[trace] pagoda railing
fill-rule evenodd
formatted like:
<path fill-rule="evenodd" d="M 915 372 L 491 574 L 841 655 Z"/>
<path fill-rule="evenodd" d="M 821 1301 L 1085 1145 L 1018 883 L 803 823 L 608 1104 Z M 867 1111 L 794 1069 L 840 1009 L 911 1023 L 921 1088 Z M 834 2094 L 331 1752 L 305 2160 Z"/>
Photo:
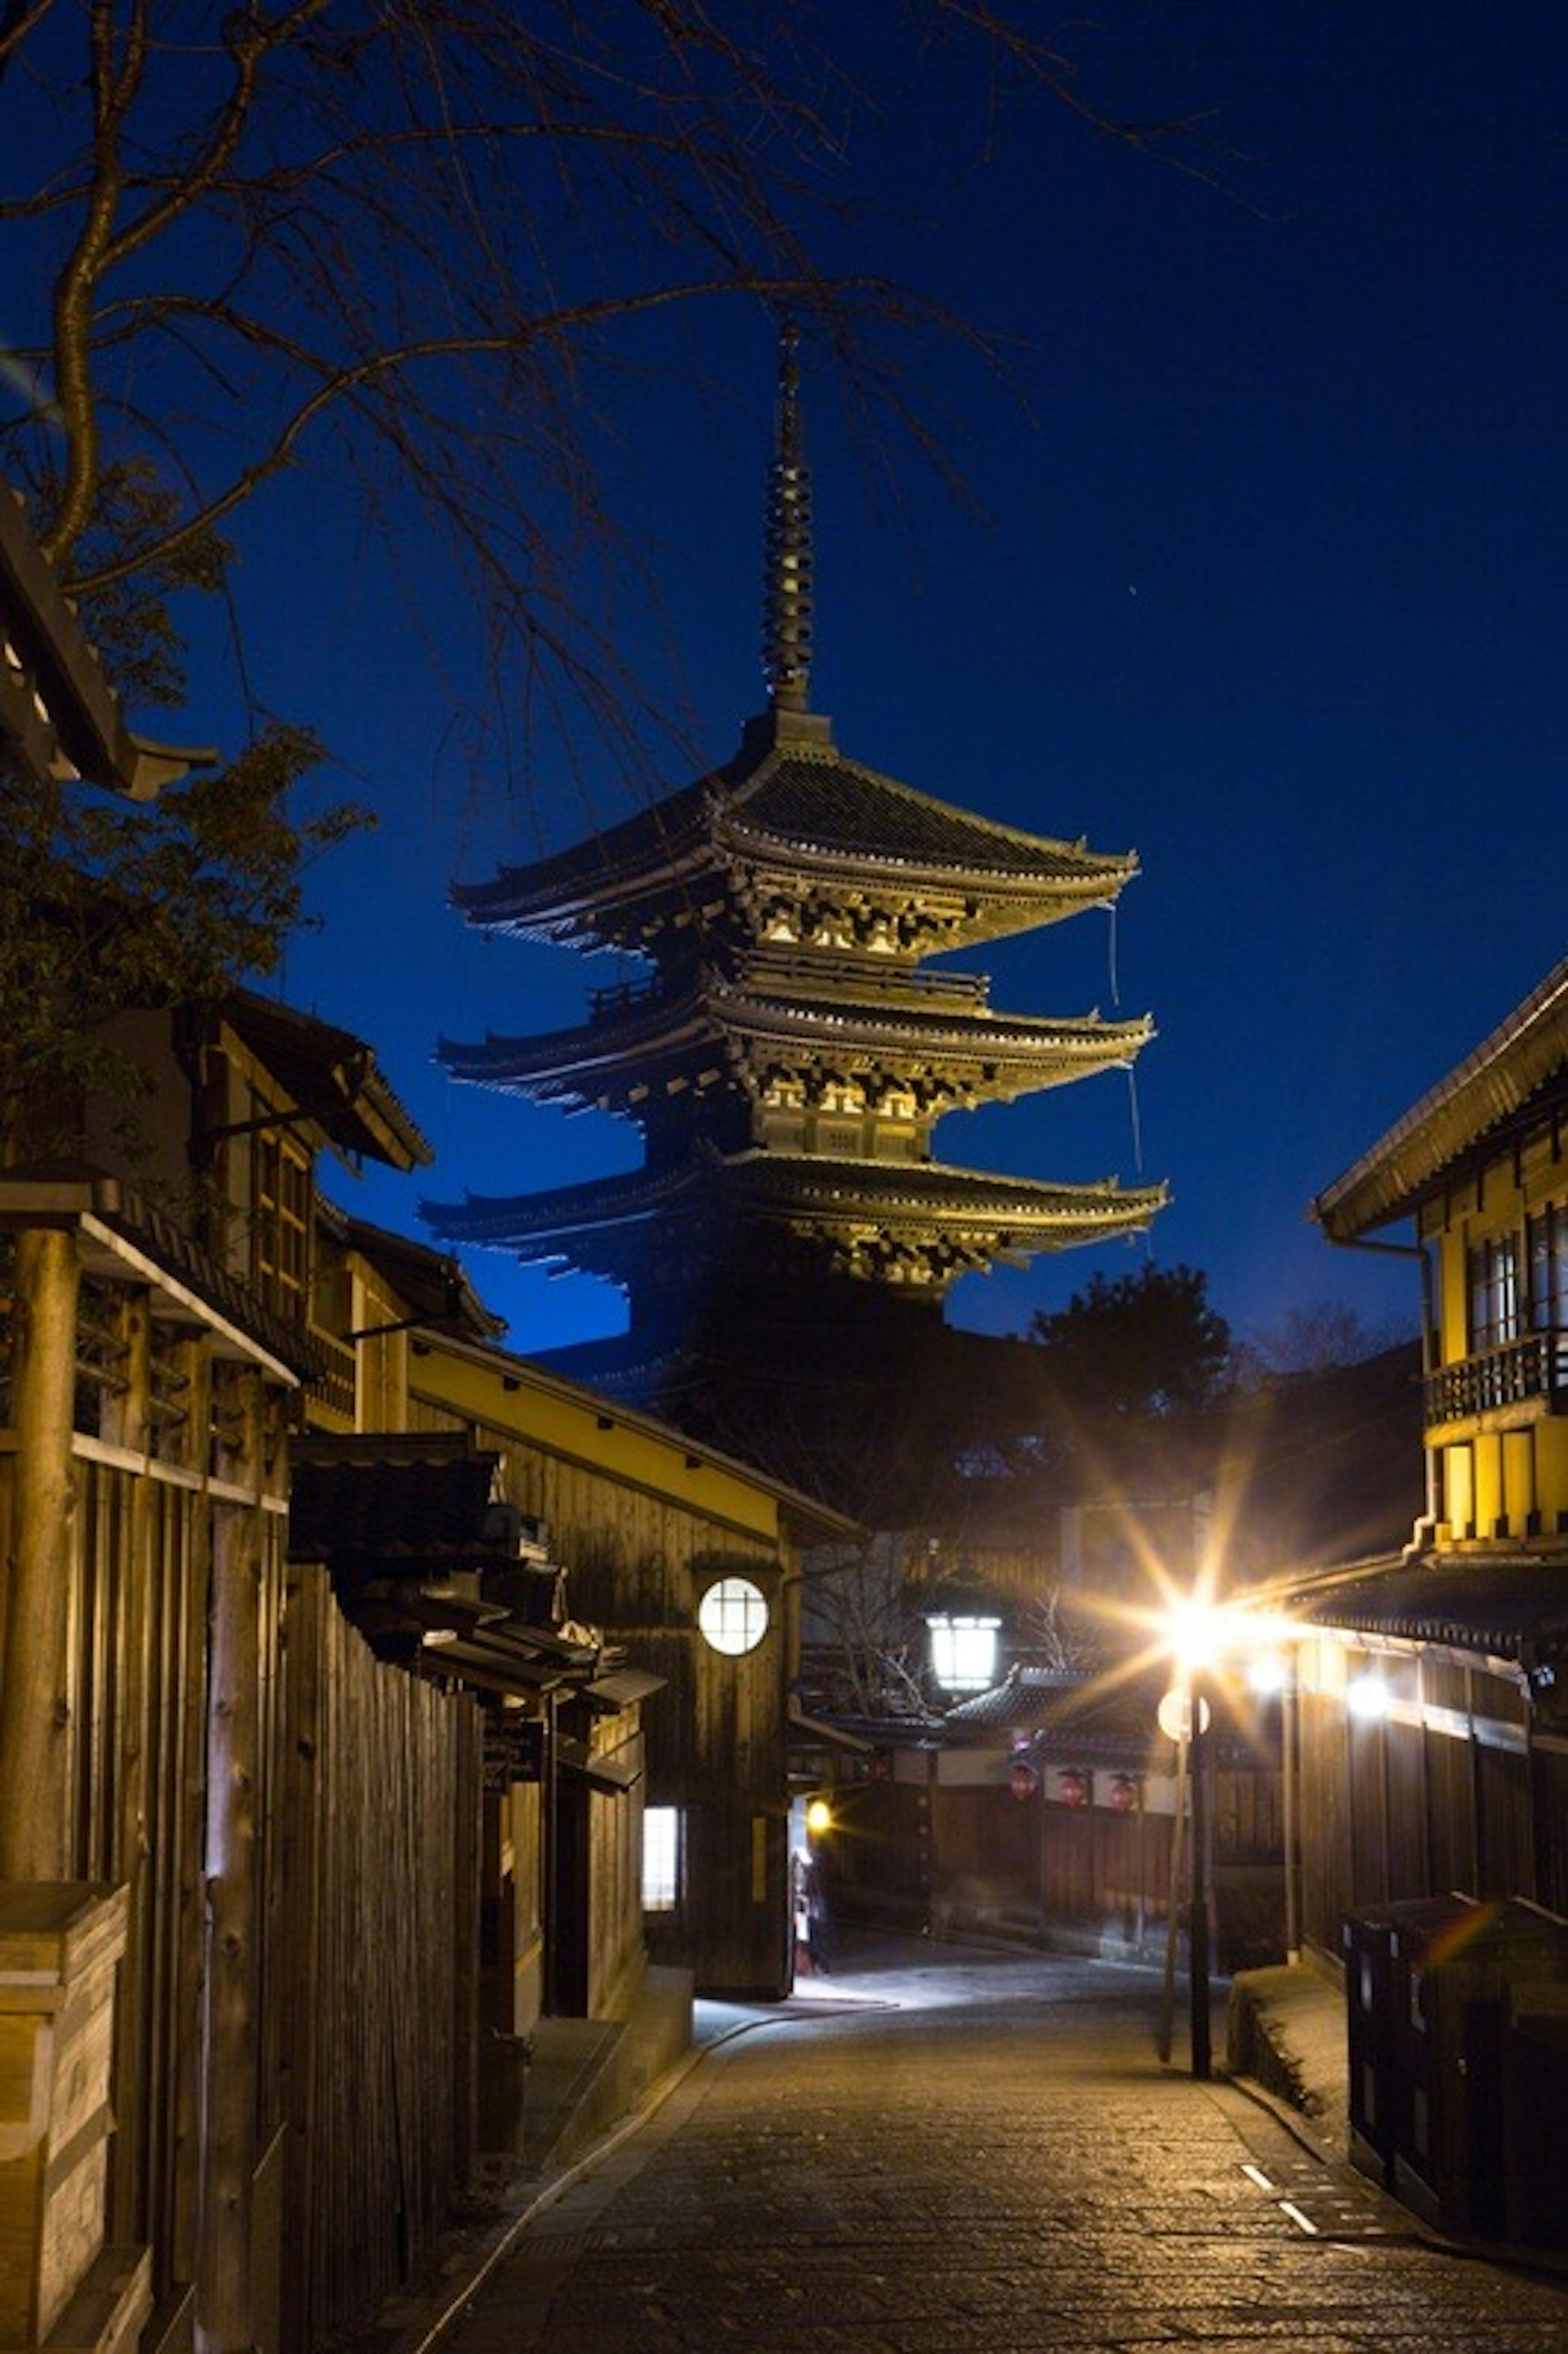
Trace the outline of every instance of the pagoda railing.
<path fill-rule="evenodd" d="M 1427 1377 L 1425 1386 L 1425 1417 L 1429 1426 L 1461 1421 L 1498 1408 L 1546 1401 L 1551 1411 L 1568 1411 L 1568 1328 L 1543 1328 L 1441 1367 Z"/>
<path fill-rule="evenodd" d="M 665 992 L 662 975 L 653 975 L 597 987 L 588 993 L 588 1011 L 591 1023 L 596 1023 L 617 1019 L 634 1009 L 653 1003 Z"/>
<path fill-rule="evenodd" d="M 758 959 L 751 970 L 755 978 L 776 986 L 799 985 L 810 991 L 842 986 L 859 1000 L 868 997 L 984 1007 L 991 984 L 989 975 L 963 971 L 923 970 L 881 957 L 870 955 L 851 960 L 797 956 Z"/>
<path fill-rule="evenodd" d="M 990 985 L 989 975 L 959 971 L 923 971 L 873 957 L 840 960 L 794 956 L 758 958 L 749 969 L 753 981 L 777 990 L 799 988 L 810 994 L 840 987 L 857 1000 L 874 998 L 888 1002 L 916 1002 L 927 1006 L 985 1008 Z M 662 975 L 655 974 L 593 988 L 588 994 L 589 1021 L 594 1025 L 616 1021 L 657 1002 L 668 992 Z"/>

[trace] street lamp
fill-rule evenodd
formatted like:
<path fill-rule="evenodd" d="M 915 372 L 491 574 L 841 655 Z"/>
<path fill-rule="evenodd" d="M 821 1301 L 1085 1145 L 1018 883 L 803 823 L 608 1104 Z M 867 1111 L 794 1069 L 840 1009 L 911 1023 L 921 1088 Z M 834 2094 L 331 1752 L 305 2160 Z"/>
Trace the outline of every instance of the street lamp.
<path fill-rule="evenodd" d="M 1212 2041 L 1208 1870 L 1208 1738 L 1211 1712 L 1204 1687 L 1215 1644 L 1215 1615 L 1206 1603 L 1195 1597 L 1171 1613 L 1171 1645 L 1179 1679 L 1177 1690 L 1167 1694 L 1160 1712 L 1161 1729 L 1179 1741 L 1179 1767 L 1183 1766 L 1190 1796 L 1189 1932 L 1190 2052 L 1192 2076 L 1204 2082 L 1212 2076 Z M 1171 1886 L 1167 1968 L 1167 2006 L 1173 1964 L 1177 1889 Z M 1173 1882 L 1180 1876 L 1173 1856 Z M 1179 1770 L 1178 1832 L 1181 1807 Z M 1161 2040 L 1168 2056 L 1169 2036 Z"/>
<path fill-rule="evenodd" d="M 956 1614 L 938 1608 L 925 1614 L 930 1635 L 932 1672 L 938 1684 L 945 1691 L 977 1692 L 988 1691 L 996 1682 L 996 1661 L 1001 1620 L 1000 1615 L 980 1611 Z"/>

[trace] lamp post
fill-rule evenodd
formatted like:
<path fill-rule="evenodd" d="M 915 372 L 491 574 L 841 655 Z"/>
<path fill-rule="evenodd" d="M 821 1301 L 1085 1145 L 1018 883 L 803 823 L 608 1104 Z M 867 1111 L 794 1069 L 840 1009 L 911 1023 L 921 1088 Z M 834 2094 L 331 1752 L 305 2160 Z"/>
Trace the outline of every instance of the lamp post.
<path fill-rule="evenodd" d="M 1205 1691 L 1209 1656 L 1214 1639 L 1212 1612 L 1206 1601 L 1195 1600 L 1173 1614 L 1172 1642 L 1180 1681 L 1160 1704 L 1160 1728 L 1178 1742 L 1177 1812 L 1170 1897 L 1165 2015 L 1160 2040 L 1160 2057 L 1169 2058 L 1176 1919 L 1180 1895 L 1181 1836 L 1184 1783 L 1190 1850 L 1187 1869 L 1190 2055 L 1192 2075 L 1203 2082 L 1212 2076 L 1211 1975 L 1208 1866 L 1210 1704 Z"/>
<path fill-rule="evenodd" d="M 1170 1635 L 1179 1681 L 1160 1705 L 1160 1728 L 1178 1742 L 1178 1835 L 1172 1861 L 1171 1952 L 1168 1954 L 1166 2002 L 1160 2057 L 1169 2058 L 1171 1986 L 1184 1781 L 1191 1853 L 1187 1872 L 1192 2073 L 1203 2080 L 1212 2073 L 1211 1935 L 1213 1882 L 1211 1824 L 1213 1755 L 1209 1691 L 1230 1670 L 1244 1664 L 1255 1693 L 1279 1698 L 1285 1943 L 1288 1961 L 1298 1961 L 1300 1946 L 1302 1902 L 1298 1871 L 1300 1734 L 1292 1628 L 1287 1620 L 1260 1611 L 1215 1607 L 1198 1598 L 1172 1613 Z"/>
<path fill-rule="evenodd" d="M 1191 2073 L 1195 2080 L 1208 2081 L 1212 2074 L 1211 2003 L 1207 1850 L 1208 1835 L 1208 1703 L 1203 1694 L 1202 1670 L 1192 1667 L 1188 1679 L 1189 1763 L 1192 1822 L 1190 1878 L 1191 1898 L 1189 1934 L 1190 2034 Z"/>

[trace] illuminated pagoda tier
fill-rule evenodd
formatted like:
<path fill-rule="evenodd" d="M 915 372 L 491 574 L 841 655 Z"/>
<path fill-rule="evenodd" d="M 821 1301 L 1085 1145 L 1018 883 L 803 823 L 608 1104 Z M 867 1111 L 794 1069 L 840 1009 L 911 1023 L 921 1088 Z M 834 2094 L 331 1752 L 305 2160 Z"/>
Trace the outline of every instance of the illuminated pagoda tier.
<path fill-rule="evenodd" d="M 596 1108 L 635 1121 L 646 1146 L 642 1170 L 564 1188 L 426 1208 L 442 1235 L 609 1278 L 630 1299 L 630 1333 L 569 1360 L 590 1379 L 700 1424 L 703 1391 L 747 1373 L 783 1379 L 821 1352 L 829 1331 L 835 1364 L 885 1363 L 889 1342 L 931 1324 L 952 1281 L 965 1273 L 1142 1229 L 1164 1200 L 1163 1188 L 1048 1182 L 970 1171 L 932 1158 L 932 1129 L 946 1113 L 1019 1097 L 1130 1063 L 1152 1034 L 1150 1020 L 1054 1019 L 993 1013 L 983 976 L 922 966 L 929 957 L 1030 931 L 1116 899 L 1137 863 L 993 822 L 921 793 L 843 755 L 808 701 L 812 551 L 793 339 L 787 339 L 770 483 L 765 650 L 769 704 L 729 763 L 581 845 L 456 892 L 457 905 L 474 926 L 529 939 L 635 955 L 646 974 L 593 993 L 585 1023 L 549 1034 L 441 1044 L 440 1058 L 455 1077 L 574 1109 Z"/>

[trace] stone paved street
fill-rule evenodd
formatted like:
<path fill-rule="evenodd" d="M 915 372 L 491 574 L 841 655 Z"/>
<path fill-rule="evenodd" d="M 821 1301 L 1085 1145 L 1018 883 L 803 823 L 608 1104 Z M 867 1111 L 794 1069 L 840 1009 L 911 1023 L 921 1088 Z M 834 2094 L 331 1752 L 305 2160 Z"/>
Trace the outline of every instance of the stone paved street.
<path fill-rule="evenodd" d="M 1568 2283 L 1439 2251 L 1362 2178 L 1318 2156 L 1270 2110 L 1229 2084 L 1199 2085 L 1155 2055 L 1158 1985 L 1147 1973 L 1071 1960 L 969 1956 L 933 1949 L 928 1967 L 822 1979 L 779 2017 L 719 2041 L 652 2118 L 536 2215 L 489 2275 L 449 2342 L 455 2354 L 660 2354 L 743 2347 L 748 2354 L 1100 2354 L 1100 2349 L 1244 2354 L 1286 2346 L 1308 2354 L 1558 2354 L 1568 2349 Z"/>

